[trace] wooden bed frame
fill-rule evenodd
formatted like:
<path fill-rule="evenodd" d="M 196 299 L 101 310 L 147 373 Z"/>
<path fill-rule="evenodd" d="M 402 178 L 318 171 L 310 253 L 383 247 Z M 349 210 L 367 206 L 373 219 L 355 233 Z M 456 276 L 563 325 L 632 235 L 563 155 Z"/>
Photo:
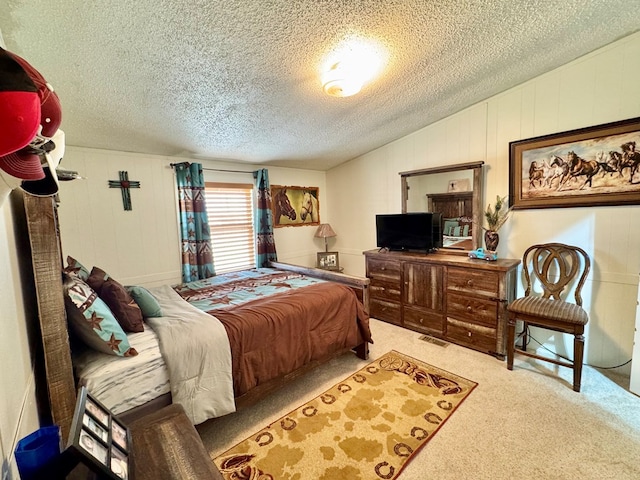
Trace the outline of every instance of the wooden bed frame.
<path fill-rule="evenodd" d="M 19 254 L 22 272 L 33 271 L 33 289 L 24 287 L 26 303 L 37 305 L 37 311 L 29 321 L 33 323 L 29 329 L 36 338 L 30 339 L 36 366 L 42 361 L 44 368 L 36 368 L 36 385 L 41 423 L 52 423 L 61 426 L 62 441 L 66 443 L 73 418 L 76 401 L 76 385 L 73 372 L 63 293 L 62 276 L 63 262 L 57 214 L 57 205 L 54 197 L 36 197 L 15 189 L 11 196 L 14 214 L 17 218 L 18 238 L 28 238 L 30 253 Z M 273 267 L 344 284 L 353 289 L 368 313 L 369 310 L 369 279 L 356 277 L 326 270 L 304 267 L 278 262 L 272 262 Z M 344 350 L 334 353 L 283 376 L 262 384 L 236 399 L 236 405 L 238 409 L 247 407 L 283 385 L 312 369 L 348 351 Z M 170 394 L 124 413 L 121 417 L 125 423 L 170 403 Z M 369 346 L 366 342 L 353 349 L 360 358 L 367 359 Z M 32 292 L 34 297 L 28 298 Z"/>

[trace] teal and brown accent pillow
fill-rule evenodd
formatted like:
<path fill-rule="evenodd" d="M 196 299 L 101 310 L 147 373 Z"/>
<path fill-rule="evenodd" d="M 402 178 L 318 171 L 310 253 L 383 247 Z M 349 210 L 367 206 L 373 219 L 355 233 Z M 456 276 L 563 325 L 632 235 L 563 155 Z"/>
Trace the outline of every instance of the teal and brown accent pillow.
<path fill-rule="evenodd" d="M 71 328 L 84 343 L 95 350 L 108 354 L 126 357 L 137 355 L 137 351 L 131 347 L 126 334 L 105 302 L 101 300 L 93 289 L 77 276 L 67 274 L 64 281 L 65 303 L 68 322 Z"/>
<path fill-rule="evenodd" d="M 443 226 L 443 234 L 451 236 L 455 234 L 454 233 L 455 228 L 459 226 L 458 219 L 456 218 L 446 218 L 448 219 L 444 219 Z"/>
<path fill-rule="evenodd" d="M 125 288 L 135 301 L 141 310 L 144 318 L 162 317 L 163 313 L 160 305 L 156 298 L 145 288 L 141 286 L 126 286 Z"/>
<path fill-rule="evenodd" d="M 444 219 L 443 224 L 443 234 L 445 235 L 457 237 L 465 237 L 471 235 L 472 218 L 464 217 L 458 217 L 456 218 L 448 218 Z"/>
<path fill-rule="evenodd" d="M 116 319 L 125 332 L 140 332 L 144 331 L 143 315 L 141 309 L 133 298 L 124 287 L 112 277 L 101 269 L 94 266 L 88 279 L 87 283 L 98 295 L 106 304 L 115 316 Z"/>
<path fill-rule="evenodd" d="M 90 274 L 87 268 L 83 266 L 80 262 L 71 256 L 67 256 L 67 267 L 64 268 L 64 272 L 70 275 L 78 277 L 82 280 L 86 282 Z"/>

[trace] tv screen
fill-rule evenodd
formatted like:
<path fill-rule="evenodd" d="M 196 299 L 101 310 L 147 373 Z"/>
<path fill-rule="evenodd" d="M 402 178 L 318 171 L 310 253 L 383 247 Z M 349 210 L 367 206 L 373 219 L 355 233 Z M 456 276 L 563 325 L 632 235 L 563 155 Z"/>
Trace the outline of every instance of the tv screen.
<path fill-rule="evenodd" d="M 404 250 L 427 251 L 442 247 L 442 214 L 428 212 L 426 213 L 386 214 L 376 215 L 376 225 L 377 247 L 392 250 Z"/>

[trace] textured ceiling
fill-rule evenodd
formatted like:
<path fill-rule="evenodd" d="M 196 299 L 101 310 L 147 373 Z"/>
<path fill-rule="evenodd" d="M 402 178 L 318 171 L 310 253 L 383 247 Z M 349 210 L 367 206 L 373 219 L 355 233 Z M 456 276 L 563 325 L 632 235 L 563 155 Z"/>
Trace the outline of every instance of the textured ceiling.
<path fill-rule="evenodd" d="M 55 88 L 61 99 L 67 144 L 114 150 L 238 161 L 324 170 L 376 148 L 640 29 L 640 0 L 324 0 L 106 0 L 3 0 L 0 26 L 7 48 L 31 62 Z M 325 55 L 346 36 L 373 37 L 388 50 L 388 60 L 382 75 L 352 98 L 334 98 L 323 94 L 318 71 Z"/>

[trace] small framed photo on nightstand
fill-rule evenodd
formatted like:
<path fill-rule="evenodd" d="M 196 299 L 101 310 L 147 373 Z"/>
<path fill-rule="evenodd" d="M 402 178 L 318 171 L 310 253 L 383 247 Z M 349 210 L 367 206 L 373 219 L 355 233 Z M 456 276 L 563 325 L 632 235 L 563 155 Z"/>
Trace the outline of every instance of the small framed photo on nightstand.
<path fill-rule="evenodd" d="M 317 252 L 317 268 L 328 270 L 340 271 L 339 262 L 339 256 L 338 252 Z"/>

